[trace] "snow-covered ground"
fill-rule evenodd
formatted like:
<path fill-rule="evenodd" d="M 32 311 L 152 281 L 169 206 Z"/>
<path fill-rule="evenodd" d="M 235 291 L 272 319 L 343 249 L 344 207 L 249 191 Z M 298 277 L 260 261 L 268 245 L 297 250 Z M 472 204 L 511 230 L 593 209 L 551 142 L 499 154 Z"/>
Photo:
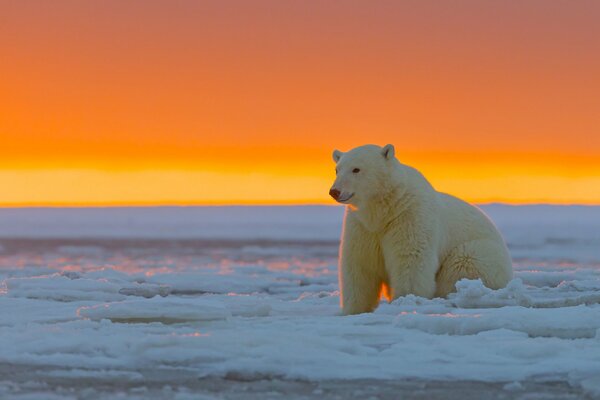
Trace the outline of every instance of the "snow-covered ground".
<path fill-rule="evenodd" d="M 449 298 L 431 300 L 410 296 L 382 305 L 372 314 L 340 317 L 336 262 L 343 210 L 338 207 L 226 207 L 95 209 L 0 209 L 0 365 L 26 366 L 46 377 L 137 382 L 144 389 L 148 378 L 141 371 L 158 371 L 165 376 L 175 374 L 248 380 L 263 378 L 316 381 L 335 380 L 446 380 L 502 382 L 508 391 L 520 391 L 521 382 L 563 381 L 592 397 L 600 394 L 600 207 L 503 206 L 491 205 L 483 207 L 501 229 L 513 254 L 516 277 L 507 288 L 493 292 L 477 281 L 459 281 L 458 292 Z M 35 380 L 18 384 L 0 375 L 0 396 L 44 393 L 44 385 Z"/>

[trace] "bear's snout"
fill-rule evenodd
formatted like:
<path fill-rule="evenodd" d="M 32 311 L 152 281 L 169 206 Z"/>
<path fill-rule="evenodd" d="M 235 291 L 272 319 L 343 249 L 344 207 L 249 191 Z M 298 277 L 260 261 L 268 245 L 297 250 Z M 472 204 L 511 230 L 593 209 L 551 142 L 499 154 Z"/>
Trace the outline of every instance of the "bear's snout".
<path fill-rule="evenodd" d="M 332 188 L 331 190 L 330 188 L 329 194 L 333 199 L 337 201 L 338 200 L 340 195 L 340 191 L 336 189 Z"/>

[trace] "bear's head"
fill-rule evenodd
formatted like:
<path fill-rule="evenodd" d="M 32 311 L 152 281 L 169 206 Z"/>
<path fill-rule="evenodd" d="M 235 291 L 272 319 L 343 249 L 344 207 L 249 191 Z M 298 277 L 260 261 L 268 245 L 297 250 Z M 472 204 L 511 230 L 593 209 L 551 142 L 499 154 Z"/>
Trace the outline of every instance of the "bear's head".
<path fill-rule="evenodd" d="M 359 208 L 368 203 L 371 198 L 381 195 L 381 191 L 386 189 L 390 172 L 392 168 L 391 163 L 395 161 L 393 145 L 389 144 L 383 147 L 372 145 L 366 145 L 355 148 L 345 153 L 338 150 L 333 151 L 333 158 L 336 163 L 336 179 L 329 193 L 337 202 L 350 205 Z"/>

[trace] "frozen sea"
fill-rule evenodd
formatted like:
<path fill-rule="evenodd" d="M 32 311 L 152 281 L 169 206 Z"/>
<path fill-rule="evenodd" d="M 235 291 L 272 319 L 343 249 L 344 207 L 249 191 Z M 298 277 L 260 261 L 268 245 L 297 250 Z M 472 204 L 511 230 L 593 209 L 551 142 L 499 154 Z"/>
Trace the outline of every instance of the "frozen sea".
<path fill-rule="evenodd" d="M 505 289 L 492 291 L 477 281 L 461 281 L 450 298 L 428 300 L 410 295 L 382 305 L 372 314 L 340 317 L 336 263 L 343 208 L 322 206 L 264 207 L 213 207 L 0 209 L 0 398 L 31 399 L 96 398 L 176 398 L 180 399 L 245 398 L 451 398 L 596 398 L 600 396 L 600 207 L 482 205 L 502 232 L 513 256 L 515 278 Z"/>

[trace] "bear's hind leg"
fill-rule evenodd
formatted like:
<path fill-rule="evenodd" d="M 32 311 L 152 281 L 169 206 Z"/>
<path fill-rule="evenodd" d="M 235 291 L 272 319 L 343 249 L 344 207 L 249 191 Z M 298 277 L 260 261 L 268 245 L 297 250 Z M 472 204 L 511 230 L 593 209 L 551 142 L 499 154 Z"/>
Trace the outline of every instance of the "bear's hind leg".
<path fill-rule="evenodd" d="M 493 240 L 484 239 L 466 242 L 460 245 L 450 252 L 450 253 L 443 262 L 436 276 L 436 297 L 445 297 L 450 293 L 455 292 L 455 283 L 462 279 L 481 279 L 484 285 L 492 289 L 498 289 L 506 286 L 512 278 L 512 264 L 507 250 L 503 243 L 499 243 Z"/>
<path fill-rule="evenodd" d="M 435 275 L 438 263 L 434 256 L 431 255 L 423 258 L 414 258 L 396 257 L 390 256 L 388 251 L 388 256 L 386 260 L 386 268 L 388 272 L 392 299 L 411 294 L 426 298 L 433 298 L 436 291 Z"/>

